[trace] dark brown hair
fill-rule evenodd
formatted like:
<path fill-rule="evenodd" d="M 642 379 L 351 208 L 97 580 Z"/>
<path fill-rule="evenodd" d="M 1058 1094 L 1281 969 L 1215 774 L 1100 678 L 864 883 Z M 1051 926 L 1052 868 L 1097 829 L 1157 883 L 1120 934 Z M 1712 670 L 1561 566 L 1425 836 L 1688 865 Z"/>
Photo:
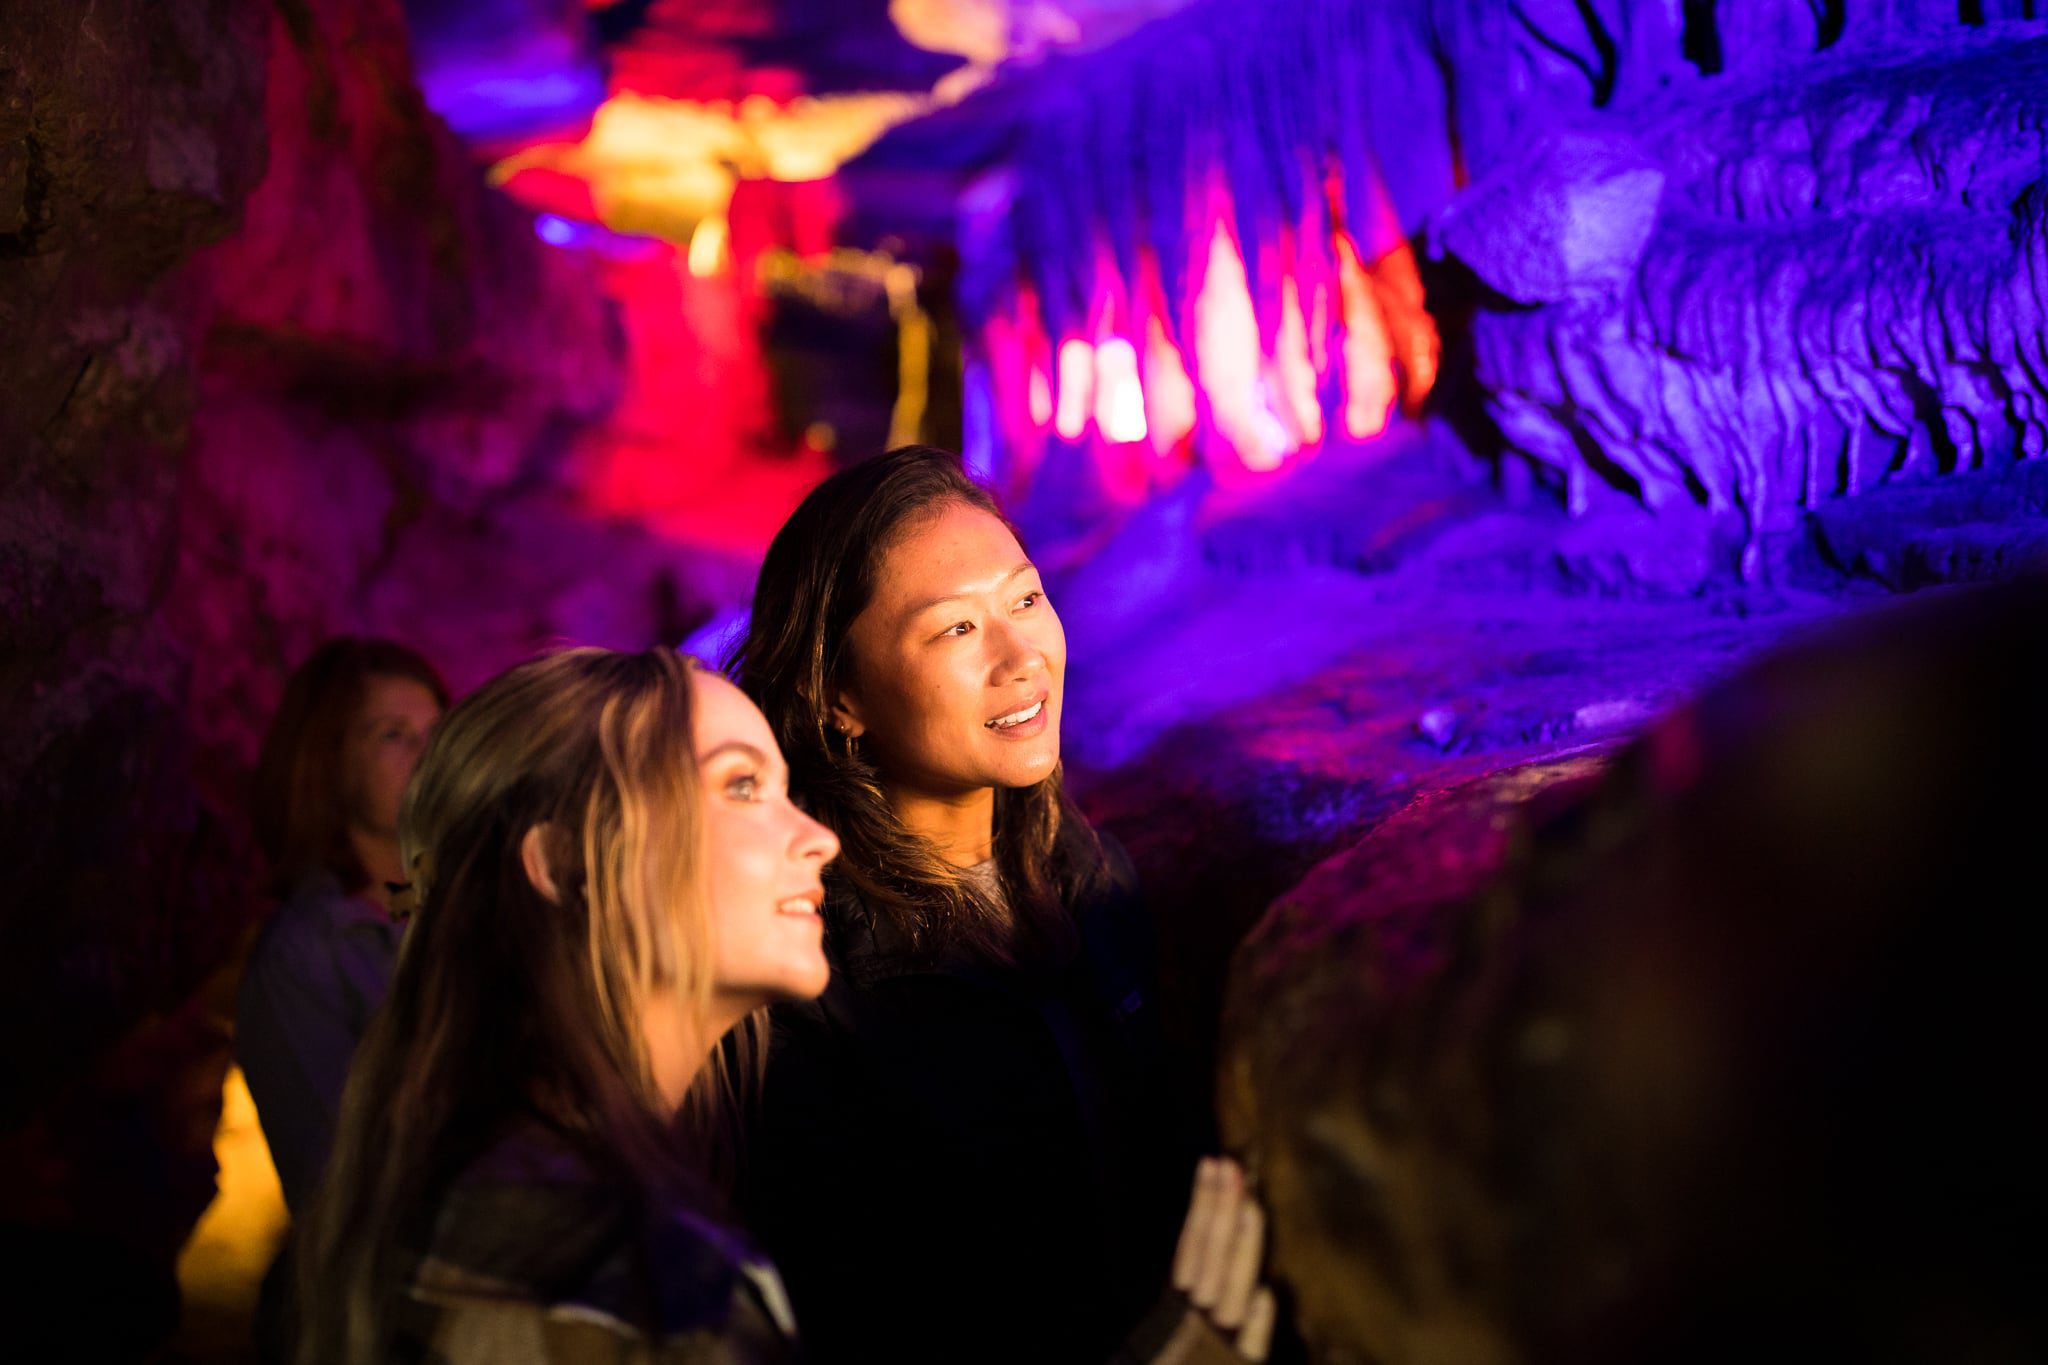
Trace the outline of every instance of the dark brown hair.
<path fill-rule="evenodd" d="M 408 678 L 427 688 L 444 710 L 449 704 L 448 689 L 435 668 L 417 651 L 383 638 L 337 637 L 322 644 L 292 674 L 262 746 L 252 782 L 252 821 L 257 841 L 268 862 L 270 889 L 286 896 L 303 877 L 319 868 L 333 872 L 348 892 L 362 891 L 370 880 L 349 839 L 343 798 L 345 741 L 374 677 Z"/>
<path fill-rule="evenodd" d="M 880 563 L 889 549 L 945 504 L 958 502 L 1005 520 L 989 493 L 966 476 L 957 457 L 930 447 L 903 447 L 832 475 L 811 492 L 773 539 L 760 572 L 747 634 L 730 651 L 726 669 L 763 710 L 791 768 L 792 789 L 841 840 L 842 855 L 827 871 L 828 886 L 852 895 L 834 895 L 826 910 L 840 931 L 848 914 L 864 915 L 913 958 L 926 962 L 962 956 L 1000 964 L 1058 962 L 1070 956 L 1076 940 L 1070 907 L 1106 875 L 1103 851 L 1091 828 L 1064 792 L 1060 769 L 1031 787 L 996 790 L 995 856 L 1004 905 L 990 898 L 898 819 L 885 796 L 886 776 L 832 725 L 829 710 L 836 689 L 850 678 L 850 628 L 872 599 Z"/>

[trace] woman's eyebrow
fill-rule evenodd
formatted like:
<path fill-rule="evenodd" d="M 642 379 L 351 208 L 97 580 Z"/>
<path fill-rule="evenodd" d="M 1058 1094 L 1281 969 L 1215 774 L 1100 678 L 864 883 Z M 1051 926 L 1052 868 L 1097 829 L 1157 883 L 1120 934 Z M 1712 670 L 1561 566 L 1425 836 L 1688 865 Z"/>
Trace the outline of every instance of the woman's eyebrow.
<path fill-rule="evenodd" d="M 765 767 L 768 762 L 766 755 L 759 749 L 751 744 L 740 740 L 729 740 L 698 756 L 699 765 L 707 764 L 728 753 L 737 753 Z"/>
<path fill-rule="evenodd" d="M 942 595 L 917 603 L 905 611 L 904 620 L 910 620 L 934 608 L 948 603 L 962 600 L 971 593 L 972 589 L 964 589 L 958 592 Z M 1028 560 L 1020 563 L 993 585 L 998 589 L 1021 575 L 1035 570 L 1035 565 Z"/>

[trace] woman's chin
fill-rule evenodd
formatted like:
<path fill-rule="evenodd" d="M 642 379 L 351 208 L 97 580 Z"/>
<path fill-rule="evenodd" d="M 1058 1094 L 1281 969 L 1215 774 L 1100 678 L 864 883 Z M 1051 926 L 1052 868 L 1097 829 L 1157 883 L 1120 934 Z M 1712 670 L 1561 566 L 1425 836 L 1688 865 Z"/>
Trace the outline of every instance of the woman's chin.
<path fill-rule="evenodd" d="M 830 966 L 822 957 L 814 964 L 810 964 L 793 975 L 789 999 L 794 1002 L 814 1000 L 823 994 L 830 982 Z"/>
<path fill-rule="evenodd" d="M 986 770 L 989 785 L 1000 788 L 1020 789 L 1036 785 L 1050 776 L 1059 765 L 1060 748 L 1058 732 L 1048 732 L 1030 744 L 1006 743 L 1001 751 L 988 755 Z"/>

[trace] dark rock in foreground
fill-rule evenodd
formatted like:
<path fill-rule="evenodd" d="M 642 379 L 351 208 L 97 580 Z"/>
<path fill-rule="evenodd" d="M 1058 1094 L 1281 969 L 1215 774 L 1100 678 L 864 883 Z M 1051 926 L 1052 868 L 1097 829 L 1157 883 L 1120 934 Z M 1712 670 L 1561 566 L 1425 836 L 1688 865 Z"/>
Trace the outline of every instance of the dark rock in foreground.
<path fill-rule="evenodd" d="M 2044 1014 L 2034 966 L 2044 897 L 2038 855 L 2048 757 L 2048 577 L 1983 592 L 1936 596 L 1832 630 L 1762 662 L 1661 722 L 1586 784 L 1587 761 L 1530 764 L 1418 802 L 1316 871 L 1272 910 L 1237 955 L 1225 1028 L 1225 1136 L 1251 1160 L 1273 1215 L 1274 1271 L 1290 1289 L 1312 1358 L 1327 1361 L 1601 1361 L 1754 1358 L 2017 1361 L 2048 1351 L 2038 1227 L 2048 1208 L 2048 1130 L 2034 1101 Z"/>

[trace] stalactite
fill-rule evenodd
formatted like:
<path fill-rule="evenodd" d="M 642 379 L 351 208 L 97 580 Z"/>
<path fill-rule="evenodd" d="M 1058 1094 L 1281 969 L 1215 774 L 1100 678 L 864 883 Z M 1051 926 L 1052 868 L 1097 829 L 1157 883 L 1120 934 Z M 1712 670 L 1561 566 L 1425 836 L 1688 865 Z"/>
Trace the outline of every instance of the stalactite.
<path fill-rule="evenodd" d="M 1946 0 L 1868 0 L 1831 5 L 1731 0 L 1681 21 L 1663 0 L 1501 5 L 1492 0 L 1309 0 L 1257 8 L 1200 0 L 1111 49 L 1048 66 L 1009 142 L 1015 187 L 1003 220 L 968 261 L 963 293 L 971 323 L 1013 307 L 1027 281 L 1052 344 L 1096 326 L 1098 294 L 1117 293 L 1121 336 L 1149 354 L 1151 317 L 1198 382 L 1196 303 L 1212 264 L 1210 185 L 1221 189 L 1269 379 L 1282 334 L 1306 330 L 1322 405 L 1319 426 L 1357 424 L 1332 370 L 1344 354 L 1391 350 L 1408 402 L 1427 389 L 1436 343 L 1410 270 L 1381 278 L 1376 265 L 1420 234 L 1520 305 L 1480 311 L 1472 337 L 1479 378 L 1509 447 L 1557 471 L 1579 505 L 1610 484 L 1655 509 L 1685 503 L 1740 517 L 1753 530 L 1920 466 L 1944 473 L 2048 449 L 2043 166 L 2048 163 L 2048 48 L 2035 25 L 1964 25 Z M 1357 314 L 1338 278 L 1340 233 L 1357 249 L 1384 329 L 1373 345 L 1346 345 Z M 1594 170 L 1572 159 L 1535 175 L 1545 138 L 1570 129 L 1609 149 Z M 1516 293 L 1547 269 L 1538 297 Z M 1312 323 L 1324 298 L 1329 335 Z"/>

